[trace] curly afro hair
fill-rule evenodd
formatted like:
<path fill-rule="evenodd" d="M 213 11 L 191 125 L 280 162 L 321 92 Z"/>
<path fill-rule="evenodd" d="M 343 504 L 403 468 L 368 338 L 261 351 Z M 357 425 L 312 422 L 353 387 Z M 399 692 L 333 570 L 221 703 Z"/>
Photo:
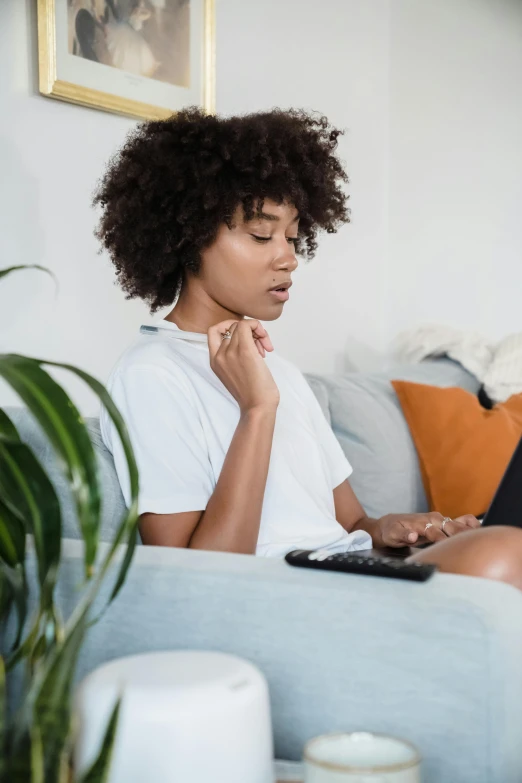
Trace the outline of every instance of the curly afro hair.
<path fill-rule="evenodd" d="M 205 114 L 197 108 L 189 108 L 164 121 L 151 121 L 139 125 L 116 156 L 111 160 L 94 196 L 93 204 L 101 206 L 102 214 L 96 235 L 110 255 L 126 298 L 140 298 L 147 302 L 152 313 L 174 302 L 180 290 L 185 272 L 199 273 L 201 250 L 212 244 L 220 225 L 227 223 L 230 228 L 237 208 L 242 206 L 246 221 L 261 213 L 264 199 L 294 204 L 300 216 L 297 253 L 311 259 L 315 252 L 317 230 L 334 233 L 340 225 L 350 220 L 342 186 L 347 177 L 335 152 L 340 131 L 332 127 L 325 117 L 298 110 L 279 110 L 225 118 Z"/>

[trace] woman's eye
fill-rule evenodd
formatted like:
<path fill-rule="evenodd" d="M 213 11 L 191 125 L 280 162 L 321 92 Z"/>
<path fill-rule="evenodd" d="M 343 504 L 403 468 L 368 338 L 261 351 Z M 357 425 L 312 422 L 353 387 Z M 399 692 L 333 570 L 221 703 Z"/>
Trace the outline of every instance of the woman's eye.
<path fill-rule="evenodd" d="M 271 240 L 273 238 L 271 237 L 267 237 L 251 234 L 252 238 L 257 242 L 261 243 L 265 243 Z M 298 242 L 298 237 L 287 237 L 287 242 L 296 246 Z"/>

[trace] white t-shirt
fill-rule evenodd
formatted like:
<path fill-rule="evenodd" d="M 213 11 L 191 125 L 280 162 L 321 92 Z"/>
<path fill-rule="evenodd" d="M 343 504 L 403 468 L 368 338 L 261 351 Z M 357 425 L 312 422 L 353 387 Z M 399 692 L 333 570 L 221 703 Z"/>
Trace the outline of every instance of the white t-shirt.
<path fill-rule="evenodd" d="M 239 405 L 210 367 L 207 335 L 182 331 L 172 322 L 162 321 L 154 326 L 142 326 L 137 340 L 122 355 L 111 373 L 107 387 L 127 424 L 140 474 L 139 513 L 150 512 L 160 514 L 204 510 L 214 490 L 239 419 Z M 353 471 L 301 371 L 272 351 L 265 359 L 280 392 L 256 555 L 282 557 L 290 550 L 299 548 L 338 551 L 371 548 L 371 538 L 364 530 L 349 534 L 336 522 L 333 492 Z M 129 504 L 129 484 L 126 463 L 117 433 L 106 411 L 102 407 L 100 421 L 103 441 L 112 454 L 125 501 Z"/>

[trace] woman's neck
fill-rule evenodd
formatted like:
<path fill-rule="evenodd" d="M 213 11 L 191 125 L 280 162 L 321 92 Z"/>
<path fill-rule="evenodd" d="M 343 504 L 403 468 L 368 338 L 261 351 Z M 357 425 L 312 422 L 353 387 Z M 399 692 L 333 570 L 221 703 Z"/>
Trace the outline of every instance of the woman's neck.
<path fill-rule="evenodd" d="M 170 321 L 184 331 L 207 334 L 209 328 L 217 323 L 227 320 L 240 320 L 245 317 L 223 307 L 212 299 L 204 290 L 188 286 L 183 288 L 173 309 L 164 319 Z"/>

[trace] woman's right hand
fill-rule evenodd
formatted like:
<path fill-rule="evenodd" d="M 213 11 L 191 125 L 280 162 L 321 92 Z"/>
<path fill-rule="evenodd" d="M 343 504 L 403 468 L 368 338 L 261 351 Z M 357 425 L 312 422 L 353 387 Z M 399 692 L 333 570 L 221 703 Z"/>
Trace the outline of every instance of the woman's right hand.
<path fill-rule="evenodd" d="M 211 368 L 238 403 L 242 414 L 257 408 L 270 408 L 276 411 L 279 401 L 279 391 L 271 373 L 263 358 L 265 350 L 272 351 L 273 347 L 267 332 L 260 322 L 251 318 L 239 321 L 227 320 L 210 327 L 208 331 L 208 340 Z M 223 339 L 222 335 L 229 329 L 232 335 L 231 339 Z"/>

